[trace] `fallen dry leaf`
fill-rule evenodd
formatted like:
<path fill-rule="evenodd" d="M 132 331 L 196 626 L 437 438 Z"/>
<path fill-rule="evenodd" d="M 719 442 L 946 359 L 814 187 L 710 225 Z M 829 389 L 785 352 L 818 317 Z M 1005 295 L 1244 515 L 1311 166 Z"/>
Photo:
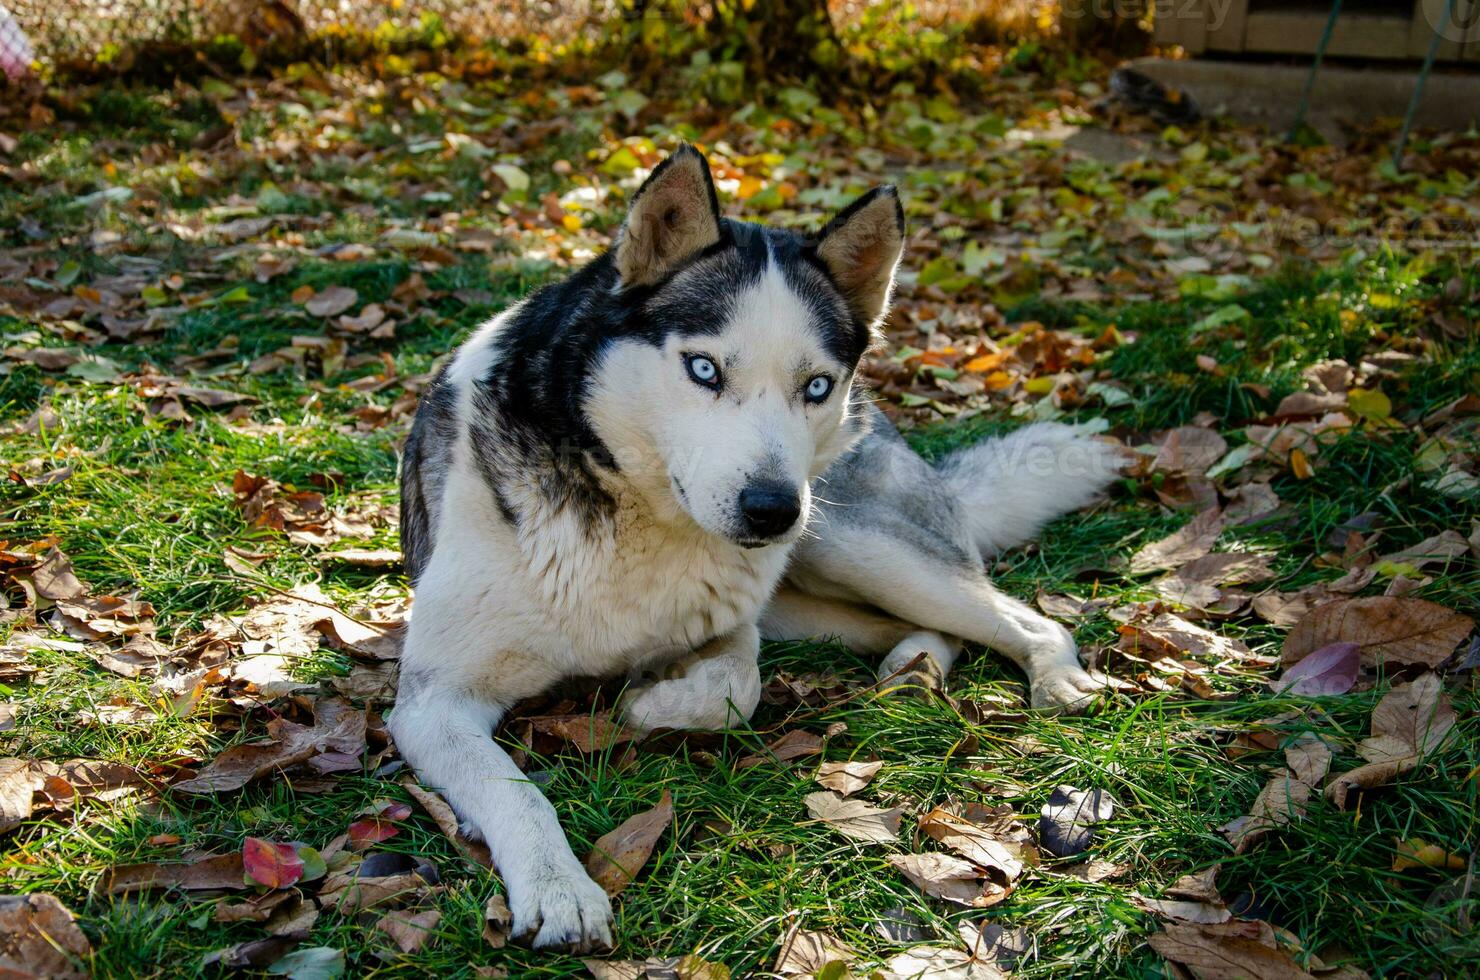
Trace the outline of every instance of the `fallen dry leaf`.
<path fill-rule="evenodd" d="M 851 761 L 847 762 L 825 762 L 820 765 L 815 778 L 819 784 L 846 797 L 865 788 L 884 765 L 882 761 L 868 762 Z"/>
<path fill-rule="evenodd" d="M 992 963 L 979 959 L 959 949 L 921 945 L 894 955 L 885 961 L 883 970 L 877 974 L 885 980 L 1006 980 L 1008 975 Z"/>
<path fill-rule="evenodd" d="M 803 930 L 797 923 L 791 927 L 783 938 L 774 968 L 774 972 L 787 976 L 814 976 L 833 963 L 847 964 L 859 957 L 856 952 L 836 938 L 824 932 Z"/>
<path fill-rule="evenodd" d="M 823 791 L 809 794 L 804 798 L 807 809 L 812 818 L 822 821 L 849 838 L 872 843 L 892 843 L 898 839 L 902 810 L 896 808 L 886 810 L 860 800 L 846 799 L 835 792 Z"/>
<path fill-rule="evenodd" d="M 1270 778 L 1251 806 L 1249 815 L 1237 818 L 1220 828 L 1232 843 L 1236 854 L 1244 853 L 1253 843 L 1272 830 L 1303 818 L 1313 789 L 1310 785 L 1300 780 L 1288 769 Z"/>
<path fill-rule="evenodd" d="M 357 291 L 352 288 L 338 285 L 332 285 L 303 302 L 305 309 L 314 316 L 329 317 L 343 313 L 356 303 L 358 299 Z"/>
<path fill-rule="evenodd" d="M 1186 525 L 1169 536 L 1146 545 L 1132 556 L 1129 567 L 1130 574 L 1138 575 L 1153 571 L 1174 569 L 1209 553 L 1224 527 L 1225 520 L 1218 508 L 1212 508 L 1197 515 Z"/>
<path fill-rule="evenodd" d="M 507 943 L 512 925 L 512 914 L 503 895 L 494 893 L 486 902 L 483 915 L 484 924 L 482 935 L 491 948 L 502 948 Z"/>
<path fill-rule="evenodd" d="M 927 895 L 972 908 L 987 908 L 1003 902 L 1013 891 L 1010 885 L 993 880 L 989 872 L 968 861 L 949 855 L 937 853 L 923 853 L 903 855 L 890 855 L 887 860 Z"/>
<path fill-rule="evenodd" d="M 1374 708 L 1371 724 L 1372 736 L 1357 748 L 1368 764 L 1332 777 L 1325 790 L 1326 797 L 1343 810 L 1352 789 L 1368 789 L 1385 784 L 1418 766 L 1422 759 L 1442 744 L 1456 724 L 1456 715 L 1442 689 L 1438 674 L 1426 673 L 1408 683 L 1396 685 Z"/>
<path fill-rule="evenodd" d="M 402 952 L 409 954 L 419 951 L 433 935 L 433 931 L 441 920 L 441 912 L 432 908 L 415 914 L 396 911 L 389 912 L 376 922 L 376 928 L 388 935 Z"/>
<path fill-rule="evenodd" d="M 731 980 L 731 973 L 724 964 L 706 960 L 696 954 L 690 954 L 683 957 L 626 961 L 608 961 L 589 959 L 581 961 L 596 980 Z"/>
<path fill-rule="evenodd" d="M 1258 661 L 1251 650 L 1241 641 L 1222 636 L 1170 613 L 1162 613 L 1146 624 L 1130 624 L 1120 627 L 1117 648 L 1127 653 L 1152 658 L 1166 657 L 1176 659 L 1184 656 L 1217 661 Z"/>
<path fill-rule="evenodd" d="M 1464 871 L 1468 866 L 1468 861 L 1464 856 L 1447 850 L 1439 845 L 1430 843 L 1421 838 L 1416 837 L 1406 840 L 1395 840 L 1396 851 L 1392 863 L 1392 871 L 1399 872 L 1419 867 L 1439 870 Z"/>
<path fill-rule="evenodd" d="M 206 857 L 187 863 L 141 863 L 119 866 L 111 869 L 100 884 L 103 893 L 115 895 L 161 888 L 178 888 L 188 890 L 239 890 L 249 887 L 243 879 L 245 870 L 241 851 L 229 854 Z"/>
<path fill-rule="evenodd" d="M 586 869 L 591 878 L 605 889 L 608 895 L 615 897 L 630 884 L 646 862 L 662 833 L 673 822 L 673 809 L 670 793 L 665 788 L 658 804 L 649 810 L 636 814 L 597 841 L 586 861 Z"/>
<path fill-rule="evenodd" d="M 1286 637 L 1281 657 L 1286 666 L 1296 664 L 1315 651 L 1337 642 L 1348 641 L 1359 645 L 1364 666 L 1374 666 L 1381 663 L 1416 664 L 1434 667 L 1445 661 L 1474 628 L 1474 620 L 1437 603 L 1410 597 L 1379 596 L 1332 601 L 1315 607 Z"/>
<path fill-rule="evenodd" d="M 990 830 L 942 808 L 936 808 L 920 818 L 919 827 L 922 832 L 983 869 L 996 872 L 1006 884 L 1010 884 L 1020 876 L 1027 863 L 1037 864 L 1037 857 L 1031 846 L 1015 841 L 998 839 Z"/>
<path fill-rule="evenodd" d="M 1303 732 L 1285 748 L 1284 753 L 1286 764 L 1300 781 L 1314 787 L 1319 787 L 1329 771 L 1332 759 L 1332 752 L 1330 746 L 1316 734 L 1311 732 Z"/>
<path fill-rule="evenodd" d="M 279 718 L 268 723 L 270 742 L 239 745 L 225 751 L 192 778 L 172 785 L 172 791 L 188 793 L 215 793 L 236 790 L 257 778 L 306 761 L 320 752 L 335 751 L 357 754 L 363 750 L 366 730 L 365 714 L 350 707 L 348 703 L 339 699 L 323 699 L 315 705 L 314 726 L 308 727 Z"/>
<path fill-rule="evenodd" d="M 1169 923 L 1149 940 L 1150 945 L 1165 958 L 1188 968 L 1198 980 L 1314 980 L 1314 975 L 1301 968 L 1290 951 L 1280 946 L 1273 928 L 1264 921 L 1233 920 L 1224 923 L 1204 924 Z M 1354 980 L 1366 974 L 1348 970 L 1342 974 L 1344 980 Z"/>
<path fill-rule="evenodd" d="M 491 856 L 485 843 L 468 839 L 461 832 L 460 822 L 450 805 L 437 793 L 419 785 L 414 776 L 408 774 L 400 780 L 400 784 L 419 803 L 457 850 L 470 860 L 487 867 L 492 867 Z"/>
<path fill-rule="evenodd" d="M 8 832 L 30 817 L 34 793 L 40 787 L 41 779 L 33 770 L 30 760 L 14 758 L 0 759 L 0 834 Z"/>
<path fill-rule="evenodd" d="M 824 739 L 806 731 L 796 730 L 784 734 L 766 746 L 762 752 L 741 758 L 736 764 L 736 769 L 745 769 L 775 761 L 784 763 L 800 758 L 821 753 L 825 744 Z"/>
<path fill-rule="evenodd" d="M 1270 685 L 1274 691 L 1303 696 L 1326 696 L 1347 693 L 1355 683 L 1361 664 L 1361 648 L 1356 642 L 1340 641 L 1326 645 L 1305 656 L 1286 670 L 1280 678 L 1271 680 Z"/>
<path fill-rule="evenodd" d="M 46 978 L 50 980 L 82 980 L 90 975 L 91 943 L 76 924 L 72 913 L 54 896 L 39 894 L 0 896 L 0 976 L 18 978 Z"/>

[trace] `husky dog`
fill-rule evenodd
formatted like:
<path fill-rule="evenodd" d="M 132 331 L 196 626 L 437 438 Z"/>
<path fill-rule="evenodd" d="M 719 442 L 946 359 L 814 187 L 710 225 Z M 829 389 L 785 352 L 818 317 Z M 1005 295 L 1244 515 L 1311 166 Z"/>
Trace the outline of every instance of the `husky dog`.
<path fill-rule="evenodd" d="M 876 187 L 835 216 L 816 237 L 721 218 L 706 158 L 685 145 L 657 167 L 636 194 L 611 250 L 566 280 L 542 289 L 477 330 L 426 390 L 405 450 L 402 477 L 402 545 L 416 596 L 390 728 L 403 756 L 487 843 L 508 890 L 514 930 L 538 947 L 590 948 L 611 943 L 611 904 L 571 852 L 553 808 L 490 736 L 511 706 L 573 676 L 629 676 L 619 710 L 637 728 L 717 728 L 749 718 L 760 697 L 759 640 L 834 636 L 861 652 L 882 656 L 881 677 L 920 660 L 909 681 L 938 687 L 966 640 L 998 649 L 1026 672 L 1037 707 L 1075 707 L 1104 686 L 1081 667 L 1070 633 L 990 585 L 982 557 L 1023 542 L 1051 518 L 1091 502 L 1118 471 L 1115 450 L 1061 425 L 1035 425 L 928 465 L 855 386 L 855 370 L 887 306 L 904 239 L 903 210 L 893 187 Z"/>

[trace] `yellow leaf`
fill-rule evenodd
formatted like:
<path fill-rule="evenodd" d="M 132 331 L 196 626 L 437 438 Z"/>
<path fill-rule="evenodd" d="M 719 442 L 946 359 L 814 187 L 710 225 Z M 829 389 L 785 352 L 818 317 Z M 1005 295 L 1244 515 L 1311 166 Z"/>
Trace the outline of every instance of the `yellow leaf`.
<path fill-rule="evenodd" d="M 1007 354 L 999 352 L 980 356 L 967 361 L 963 368 L 967 373 L 985 373 L 999 368 L 1006 361 Z"/>
<path fill-rule="evenodd" d="M 1408 840 L 1396 840 L 1397 854 L 1393 857 L 1392 870 L 1398 872 L 1418 867 L 1425 867 L 1441 870 L 1465 870 L 1467 866 L 1465 858 L 1436 844 L 1431 844 L 1420 838 L 1412 838 Z"/>
<path fill-rule="evenodd" d="M 581 219 L 576 215 L 572 213 L 566 213 L 561 220 L 563 226 L 567 231 L 572 232 L 578 231 L 581 227 Z"/>
<path fill-rule="evenodd" d="M 1392 405 L 1390 399 L 1381 390 L 1353 389 L 1348 392 L 1348 407 L 1360 417 L 1373 421 L 1379 421 L 1391 417 Z"/>
<path fill-rule="evenodd" d="M 748 175 L 741 178 L 736 194 L 737 197 L 742 200 L 747 200 L 761 190 L 763 185 L 762 181 L 758 178 Z"/>
<path fill-rule="evenodd" d="M 1045 395 L 1053 391 L 1056 382 L 1054 377 L 1050 376 L 1043 376 L 1029 379 L 1023 386 L 1028 393 L 1040 395 Z"/>
<path fill-rule="evenodd" d="M 1301 480 L 1308 480 L 1314 475 L 1313 469 L 1305 452 L 1298 448 L 1290 450 L 1289 457 L 1289 462 L 1291 470 L 1296 477 Z"/>

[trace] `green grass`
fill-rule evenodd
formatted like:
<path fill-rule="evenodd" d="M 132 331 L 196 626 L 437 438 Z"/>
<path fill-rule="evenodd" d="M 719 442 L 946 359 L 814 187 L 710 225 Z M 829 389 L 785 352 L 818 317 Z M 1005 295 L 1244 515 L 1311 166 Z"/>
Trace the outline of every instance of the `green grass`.
<path fill-rule="evenodd" d="M 1395 840 L 1418 836 L 1464 854 L 1475 848 L 1480 729 L 1474 685 L 1450 684 L 1461 722 L 1446 749 L 1351 813 L 1315 802 L 1307 819 L 1236 857 L 1216 827 L 1246 812 L 1280 753 L 1229 756 L 1228 744 L 1259 721 L 1301 711 L 1276 725 L 1292 738 L 1314 724 L 1347 747 L 1335 766 L 1348 767 L 1381 690 L 1313 701 L 1272 696 L 1262 684 L 1215 677 L 1227 701 L 1163 695 L 1124 697 L 1088 718 L 1023 717 L 971 724 L 948 702 L 868 695 L 790 724 L 819 734 L 843 722 L 824 758 L 880 757 L 887 764 L 863 797 L 918 813 L 948 801 L 1008 802 L 1030 822 L 1057 784 L 1108 788 L 1120 804 L 1090 856 L 1128 866 L 1123 876 L 1093 885 L 1058 872 L 1059 861 L 1027 875 L 1007 903 L 969 914 L 927 899 L 886 864 L 887 848 L 856 846 L 806 818 L 813 763 L 733 769 L 789 711 L 764 705 L 746 731 L 664 741 L 623 769 L 611 755 L 533 758 L 577 853 L 670 789 L 678 817 L 640 878 L 617 901 L 618 958 L 704 954 L 744 977 L 768 970 L 790 921 L 833 933 L 873 958 L 897 951 L 872 929 L 881 914 L 902 907 L 951 946 L 958 920 L 978 917 L 1028 929 L 1037 945 L 1021 976 L 1156 977 L 1166 973 L 1144 941 L 1158 926 L 1128 898 L 1218 862 L 1224 897 L 1298 935 L 1307 948 L 1385 976 L 1458 975 L 1480 947 L 1429 901 L 1442 875 L 1391 871 Z M 59 423 L 37 434 L 4 436 L 6 461 L 73 465 L 70 480 L 39 489 L 7 481 L 0 490 L 0 524 L 11 543 L 54 537 L 99 592 L 137 591 L 156 606 L 166 634 L 242 608 L 249 598 L 314 579 L 341 602 L 405 592 L 402 576 L 319 566 L 304 550 L 245 527 L 228 494 L 238 468 L 299 487 L 332 472 L 331 504 L 362 494 L 392 499 L 400 426 L 357 433 L 350 412 L 369 403 L 390 406 L 400 391 L 360 394 L 343 385 L 379 367 L 287 369 L 255 377 L 241 368 L 308 329 L 287 298 L 297 286 L 353 285 L 363 301 L 386 301 L 413 270 L 410 260 L 339 263 L 309 259 L 270 285 L 252 282 L 246 259 L 230 267 L 216 294 L 246 282 L 246 302 L 198 307 L 173 318 L 160 342 L 99 348 L 123 369 L 170 368 L 174 358 L 234 342 L 237 350 L 193 382 L 252 395 L 254 432 L 197 409 L 188 425 L 155 419 L 129 387 L 89 383 L 18 364 L 0 379 L 0 426 L 20 422 L 46 403 Z M 1224 303 L 1200 298 L 1101 305 L 1030 303 L 1011 315 L 1098 335 L 1109 325 L 1134 338 L 1099 363 L 1133 398 L 1127 406 L 1076 413 L 1107 418 L 1129 442 L 1211 412 L 1231 441 L 1299 385 L 1300 370 L 1321 360 L 1395 349 L 1421 355 L 1382 383 L 1406 423 L 1478 386 L 1480 344 L 1431 335 L 1435 309 L 1474 321 L 1480 310 L 1445 296 L 1455 275 L 1476 295 L 1476 271 L 1379 253 L 1324 267 L 1290 265 L 1237 298 L 1249 319 L 1206 332 L 1194 325 Z M 96 946 L 96 976 L 190 975 L 206 952 L 262 935 L 260 924 L 217 925 L 187 898 L 107 899 L 92 889 L 111 866 L 237 849 L 246 835 L 324 845 L 373 799 L 406 797 L 396 782 L 362 773 L 339 778 L 328 793 L 300 794 L 279 778 L 207 802 L 175 797 L 82 805 L 77 816 L 31 821 L 0 842 L 0 882 L 6 892 L 54 892 L 73 909 Z M 1229 530 L 1221 546 L 1273 551 L 1281 590 L 1335 576 L 1313 564 L 1333 527 L 1367 510 L 1381 513 L 1387 551 L 1450 528 L 1468 535 L 1476 506 L 1424 489 L 1417 436 L 1361 430 L 1324 449 L 1316 479 L 1275 478 L 1288 519 Z M 140 764 L 204 758 L 261 733 L 261 711 L 239 729 L 214 709 L 142 726 L 83 726 L 77 712 L 112 700 L 147 701 L 147 684 L 110 675 L 80 653 L 35 652 L 40 679 L 0 690 L 22 707 L 16 728 L 0 733 L 0 755 L 53 759 L 98 758 Z M 421 812 L 384 848 L 433 858 L 447 887 L 433 901 L 443 915 L 435 940 L 414 957 L 396 954 L 363 922 L 324 914 L 308 942 L 347 950 L 353 975 L 471 975 L 473 966 L 502 966 L 515 976 L 581 976 L 579 960 L 485 944 L 481 915 L 498 879 L 461 859 Z M 1159 508 L 1149 487 L 1124 485 L 1106 505 L 1056 522 L 1037 544 L 1003 557 L 995 578 L 1006 592 L 1030 600 L 1039 589 L 1132 602 L 1152 598 L 1146 583 L 1103 570 L 1186 520 Z M 485 289 L 493 306 L 440 298 L 403 318 L 395 341 L 362 348 L 390 355 L 399 376 L 420 375 L 474 325 L 548 275 L 537 266 L 522 274 L 474 257 L 426 275 L 437 290 Z M 762 673 L 830 671 L 856 683 L 871 678 L 873 665 L 835 645 L 769 645 Z M 182 139 L 212 124 L 209 113 L 161 114 L 150 100 L 117 95 L 105 106 L 136 139 Z M 977 650 L 951 676 L 953 698 L 1014 705 L 1024 679 L 1001 660 Z M 25 148 L 45 174 L 79 193 L 99 189 L 84 135 Z M 1018 424 L 1004 412 L 908 433 L 928 457 Z M 0 215 L 78 231 L 94 220 L 56 201 L 0 194 Z M 1480 579 L 1473 560 L 1421 589 L 1419 595 L 1474 614 Z M 1215 626 L 1262 652 L 1277 651 L 1283 633 L 1247 615 Z M 79 260 L 87 277 L 119 271 L 80 238 L 55 242 L 56 261 Z M 305 237 L 309 246 L 364 237 L 368 229 L 345 214 Z M 229 545 L 272 552 L 251 580 L 230 571 L 221 556 Z M 1082 647 L 1112 645 L 1116 625 L 1102 615 L 1076 630 Z M 301 666 L 310 681 L 347 670 L 346 660 L 327 654 Z M 0 318 L 6 346 L 38 325 Z M 257 193 L 271 173 L 211 192 Z M 180 208 L 212 199 L 185 187 L 167 202 Z M 457 207 L 475 203 L 474 175 L 451 175 L 467 192 Z M 1195 354 L 1213 357 L 1222 374 L 1196 369 Z M 545 151 L 578 158 L 566 142 Z"/>

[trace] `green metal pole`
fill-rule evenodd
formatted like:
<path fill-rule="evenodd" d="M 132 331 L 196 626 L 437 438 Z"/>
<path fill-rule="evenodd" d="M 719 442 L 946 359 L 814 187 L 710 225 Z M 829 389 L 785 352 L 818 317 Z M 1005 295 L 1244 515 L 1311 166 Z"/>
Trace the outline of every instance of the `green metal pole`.
<path fill-rule="evenodd" d="M 1437 51 L 1445 32 L 1451 24 L 1454 4 L 1455 0 L 1447 0 L 1439 24 L 1437 25 L 1417 81 L 1401 131 L 1393 151 L 1392 163 L 1395 170 L 1401 170 L 1403 153 L 1419 106 L 1426 81 L 1437 55 Z"/>
<path fill-rule="evenodd" d="M 1293 143 L 1303 125 L 1316 79 L 1330 41 L 1342 7 L 1343 0 L 1334 0 L 1328 19 L 1318 45 L 1314 59 L 1308 75 L 1294 121 L 1285 140 Z"/>

